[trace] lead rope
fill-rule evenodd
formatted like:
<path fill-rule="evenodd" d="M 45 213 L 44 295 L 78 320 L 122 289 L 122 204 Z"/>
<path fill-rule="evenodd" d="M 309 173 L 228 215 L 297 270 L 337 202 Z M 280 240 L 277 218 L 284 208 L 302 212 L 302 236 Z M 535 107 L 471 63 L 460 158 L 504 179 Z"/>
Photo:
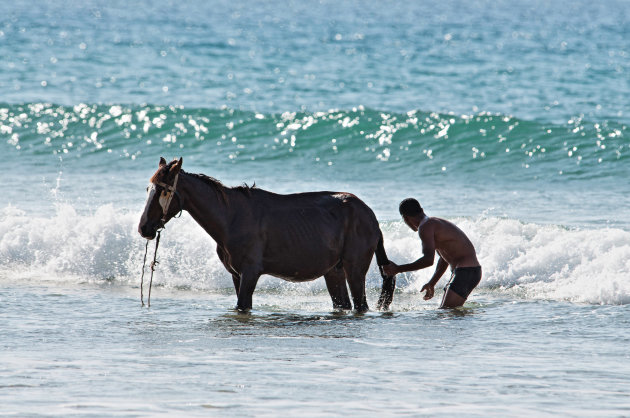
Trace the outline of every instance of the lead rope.
<path fill-rule="evenodd" d="M 148 246 L 150 241 L 147 239 L 146 241 L 144 258 L 143 260 L 143 264 L 141 278 L 141 296 L 141 306 L 144 307 L 143 288 L 143 280 L 145 271 L 146 261 L 148 250 Z"/>
<path fill-rule="evenodd" d="M 159 263 L 156 259 L 160 238 L 160 233 L 166 222 L 166 218 L 170 204 L 174 195 L 177 194 L 178 201 L 180 205 L 180 212 L 178 217 L 181 216 L 183 209 L 180 197 L 176 190 L 179 174 L 177 172 L 172 186 L 159 182 L 155 183 L 163 187 L 170 192 L 169 196 L 166 203 L 163 208 L 163 214 L 161 219 L 162 227 L 158 229 L 154 254 L 154 258 L 150 265 L 151 271 L 147 306 L 150 307 L 150 303 L 152 284 L 153 274 L 155 270 L 155 266 Z M 143 264 L 141 279 L 141 303 L 144 307 L 143 292 L 143 281 L 149 242 L 147 239 Z"/>
<path fill-rule="evenodd" d="M 148 299 L 147 306 L 150 307 L 150 303 L 151 295 L 152 284 L 153 274 L 155 270 L 155 265 L 159 263 L 156 259 L 157 255 L 157 252 L 160 240 L 160 232 L 159 229 L 157 233 L 156 244 L 154 254 L 154 259 L 151 264 L 150 266 L 151 268 L 151 272 L 149 288 Z"/>
<path fill-rule="evenodd" d="M 151 292 L 153 275 L 154 273 L 156 264 L 160 263 L 156 260 L 157 256 L 157 252 L 160 240 L 160 230 L 157 231 L 156 243 L 154 253 L 154 258 L 150 265 L 151 272 L 150 279 L 148 297 L 147 303 L 147 307 L 150 307 Z M 142 273 L 141 278 L 141 303 L 144 307 L 143 288 L 143 281 L 146 263 L 146 259 L 148 251 L 149 240 L 148 239 L 145 248 L 145 253 L 143 263 Z"/>

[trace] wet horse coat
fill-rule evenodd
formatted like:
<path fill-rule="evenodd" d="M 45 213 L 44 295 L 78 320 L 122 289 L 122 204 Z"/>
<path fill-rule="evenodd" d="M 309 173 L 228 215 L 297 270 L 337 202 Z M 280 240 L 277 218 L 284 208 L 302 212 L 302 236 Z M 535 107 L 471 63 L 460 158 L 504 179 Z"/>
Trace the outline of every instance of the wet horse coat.
<path fill-rule="evenodd" d="M 308 281 L 323 276 L 335 308 L 352 309 L 346 285 L 350 288 L 355 310 L 362 312 L 368 310 L 365 289 L 365 279 L 372 257 L 376 253 L 378 266 L 388 263 L 378 222 L 372 210 L 358 198 L 351 193 L 315 192 L 282 195 L 247 186 L 232 188 L 223 186 L 219 181 L 204 175 L 187 173 L 181 170 L 182 159 L 168 163 L 161 158 L 158 171 L 152 176 L 148 199 L 138 229 L 143 238 L 153 239 L 158 229 L 181 210 L 186 210 L 217 243 L 217 253 L 225 268 L 231 273 L 238 299 L 237 308 L 243 310 L 251 309 L 253 293 L 260 275 L 265 274 L 296 282 Z M 387 309 L 393 296 L 394 278 L 383 277 L 384 281 L 379 307 Z"/>

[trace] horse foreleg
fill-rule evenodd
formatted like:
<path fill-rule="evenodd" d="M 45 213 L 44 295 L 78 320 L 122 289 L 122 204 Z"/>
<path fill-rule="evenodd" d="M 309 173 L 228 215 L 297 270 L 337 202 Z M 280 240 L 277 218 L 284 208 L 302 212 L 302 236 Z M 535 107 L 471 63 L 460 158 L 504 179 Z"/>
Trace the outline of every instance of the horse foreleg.
<path fill-rule="evenodd" d="M 228 254 L 223 247 L 217 246 L 217 254 L 220 260 L 226 269 L 232 276 L 233 282 L 237 297 L 238 297 L 240 284 L 240 278 L 238 274 L 230 265 Z"/>
<path fill-rule="evenodd" d="M 233 282 L 237 297 L 238 297 L 239 293 L 240 281 L 240 277 L 237 275 L 233 273 L 232 272 L 232 276 Z"/>
<path fill-rule="evenodd" d="M 241 273 L 239 284 L 238 298 L 237 305 L 237 310 L 242 311 L 249 311 L 252 307 L 252 298 L 260 273 L 250 270 L 246 270 Z"/>
<path fill-rule="evenodd" d="M 344 271 L 335 267 L 330 271 L 324 275 L 327 288 L 332 300 L 334 309 L 339 309 L 348 310 L 352 309 L 352 306 L 348 292 L 346 282 Z"/>

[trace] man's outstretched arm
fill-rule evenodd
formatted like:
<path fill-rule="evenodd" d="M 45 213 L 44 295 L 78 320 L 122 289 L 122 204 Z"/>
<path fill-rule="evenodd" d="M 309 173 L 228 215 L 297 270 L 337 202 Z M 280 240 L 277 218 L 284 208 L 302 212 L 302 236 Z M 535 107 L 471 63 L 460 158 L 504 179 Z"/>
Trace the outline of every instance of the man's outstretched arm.
<path fill-rule="evenodd" d="M 419 270 L 433 265 L 435 257 L 435 249 L 434 230 L 432 225 L 426 224 L 419 234 L 422 242 L 423 252 L 423 256 L 417 260 L 409 264 L 397 265 L 393 262 L 383 267 L 384 272 L 388 275 L 392 276 L 399 273 Z"/>

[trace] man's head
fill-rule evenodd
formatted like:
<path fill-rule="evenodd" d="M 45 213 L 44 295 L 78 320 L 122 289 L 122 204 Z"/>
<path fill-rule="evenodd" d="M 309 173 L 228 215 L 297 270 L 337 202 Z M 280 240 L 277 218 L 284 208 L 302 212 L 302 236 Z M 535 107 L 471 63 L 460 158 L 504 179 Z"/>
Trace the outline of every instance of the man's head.
<path fill-rule="evenodd" d="M 421 220 L 423 219 L 425 215 L 422 208 L 417 200 L 413 198 L 407 198 L 400 203 L 399 207 L 399 211 L 403 218 L 405 222 L 412 230 L 417 231 Z"/>

